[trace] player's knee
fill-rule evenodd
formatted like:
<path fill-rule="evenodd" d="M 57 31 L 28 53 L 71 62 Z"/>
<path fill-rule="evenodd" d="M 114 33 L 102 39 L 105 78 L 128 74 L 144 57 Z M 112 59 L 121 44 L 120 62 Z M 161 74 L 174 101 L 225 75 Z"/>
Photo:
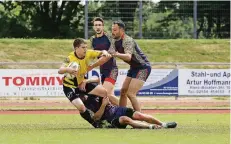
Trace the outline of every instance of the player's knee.
<path fill-rule="evenodd" d="M 132 92 L 128 92 L 127 95 L 128 98 L 135 98 L 136 96 L 136 94 Z"/>
<path fill-rule="evenodd" d="M 109 101 L 110 100 L 114 98 L 114 95 L 108 94 Z"/>
<path fill-rule="evenodd" d="M 143 114 L 137 111 L 135 113 L 134 111 L 133 118 L 137 120 L 143 119 L 144 115 L 143 117 Z"/>
<path fill-rule="evenodd" d="M 86 112 L 85 111 L 86 109 L 84 105 L 80 105 L 78 109 L 80 113 Z"/>
<path fill-rule="evenodd" d="M 77 98 L 73 100 L 72 103 L 80 112 L 84 112 L 86 109 L 81 99 L 79 98 Z"/>
<path fill-rule="evenodd" d="M 108 94 L 110 92 L 106 91 L 108 90 L 104 88 L 104 90 L 103 88 L 104 93 Z"/>
<path fill-rule="evenodd" d="M 84 104 L 77 104 L 75 103 L 74 105 L 79 111 L 81 113 L 85 112 L 86 108 Z"/>
<path fill-rule="evenodd" d="M 128 89 L 124 88 L 122 88 L 121 91 L 121 96 L 127 95 L 126 94 Z"/>
<path fill-rule="evenodd" d="M 108 96 L 108 92 L 105 88 L 101 90 L 103 91 L 102 92 L 104 96 Z"/>
<path fill-rule="evenodd" d="M 101 92 L 102 96 L 107 96 L 108 94 L 108 93 L 107 89 L 102 86 L 100 89 L 100 94 Z"/>
<path fill-rule="evenodd" d="M 102 97 L 106 97 L 107 95 L 107 90 L 102 86 L 100 85 L 95 88 L 95 89 L 88 93 L 88 95 L 94 95 Z"/>
<path fill-rule="evenodd" d="M 131 120 L 130 118 L 125 116 L 121 116 L 119 119 L 119 122 L 123 124 L 128 124 L 132 121 Z"/>

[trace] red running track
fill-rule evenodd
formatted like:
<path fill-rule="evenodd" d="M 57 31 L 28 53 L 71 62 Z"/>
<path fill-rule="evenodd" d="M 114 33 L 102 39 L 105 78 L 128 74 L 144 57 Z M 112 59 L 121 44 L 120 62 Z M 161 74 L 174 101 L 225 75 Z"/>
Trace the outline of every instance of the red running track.
<path fill-rule="evenodd" d="M 230 113 L 230 109 L 158 109 L 160 110 L 152 109 L 145 109 L 147 110 L 142 110 L 143 113 L 153 113 L 151 114 L 158 113 L 176 114 L 182 113 L 183 114 L 226 114 Z M 78 110 L 27 110 L 23 111 L 19 110 L 5 110 L 7 111 L 2 110 L 1 109 L 0 114 L 77 114 L 79 113 Z"/>

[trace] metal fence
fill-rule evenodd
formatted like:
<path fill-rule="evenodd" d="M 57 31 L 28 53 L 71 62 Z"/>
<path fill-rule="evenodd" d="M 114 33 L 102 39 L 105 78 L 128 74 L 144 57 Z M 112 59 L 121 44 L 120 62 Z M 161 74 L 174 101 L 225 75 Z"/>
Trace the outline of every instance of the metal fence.
<path fill-rule="evenodd" d="M 105 19 L 105 27 L 106 31 L 110 31 L 112 21 L 115 20 L 120 19 L 124 21 L 126 25 L 126 33 L 134 38 L 157 39 L 180 38 L 230 38 L 230 1 L 222 1 L 222 3 L 218 1 L 200 1 L 196 0 L 190 1 L 158 1 L 156 2 L 152 0 L 126 1 L 116 0 L 114 1 L 86 1 L 85 8 L 85 38 L 87 39 L 93 34 L 93 30 L 91 22 L 93 18 L 99 16 Z"/>

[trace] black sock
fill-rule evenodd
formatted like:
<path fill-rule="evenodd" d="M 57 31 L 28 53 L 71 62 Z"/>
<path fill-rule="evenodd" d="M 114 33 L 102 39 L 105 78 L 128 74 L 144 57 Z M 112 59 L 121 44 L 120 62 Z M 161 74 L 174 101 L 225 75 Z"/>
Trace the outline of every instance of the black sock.
<path fill-rule="evenodd" d="M 86 111 L 82 113 L 80 113 L 81 117 L 83 118 L 91 124 L 94 122 L 94 121 L 89 110 L 87 108 Z"/>
<path fill-rule="evenodd" d="M 92 117 L 91 113 L 87 108 L 86 111 L 84 113 L 80 113 L 81 117 L 83 118 L 90 123 L 93 127 L 98 128 L 100 127 L 98 122 L 95 122 Z"/>

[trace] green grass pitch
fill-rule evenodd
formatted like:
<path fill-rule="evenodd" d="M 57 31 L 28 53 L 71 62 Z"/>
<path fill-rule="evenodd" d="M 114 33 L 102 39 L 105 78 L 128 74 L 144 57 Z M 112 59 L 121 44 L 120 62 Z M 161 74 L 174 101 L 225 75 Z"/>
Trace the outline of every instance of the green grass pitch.
<path fill-rule="evenodd" d="M 178 122 L 178 127 L 175 129 L 144 130 L 138 129 L 132 129 L 129 127 L 126 129 L 94 129 L 78 115 L 72 115 L 66 114 L 60 115 L 46 114 L 42 115 L 25 114 L 21 115 L 0 115 L 0 144 L 230 144 L 230 114 L 156 114 L 155 116 L 161 120 L 166 121 L 170 121 L 174 120 Z"/>

